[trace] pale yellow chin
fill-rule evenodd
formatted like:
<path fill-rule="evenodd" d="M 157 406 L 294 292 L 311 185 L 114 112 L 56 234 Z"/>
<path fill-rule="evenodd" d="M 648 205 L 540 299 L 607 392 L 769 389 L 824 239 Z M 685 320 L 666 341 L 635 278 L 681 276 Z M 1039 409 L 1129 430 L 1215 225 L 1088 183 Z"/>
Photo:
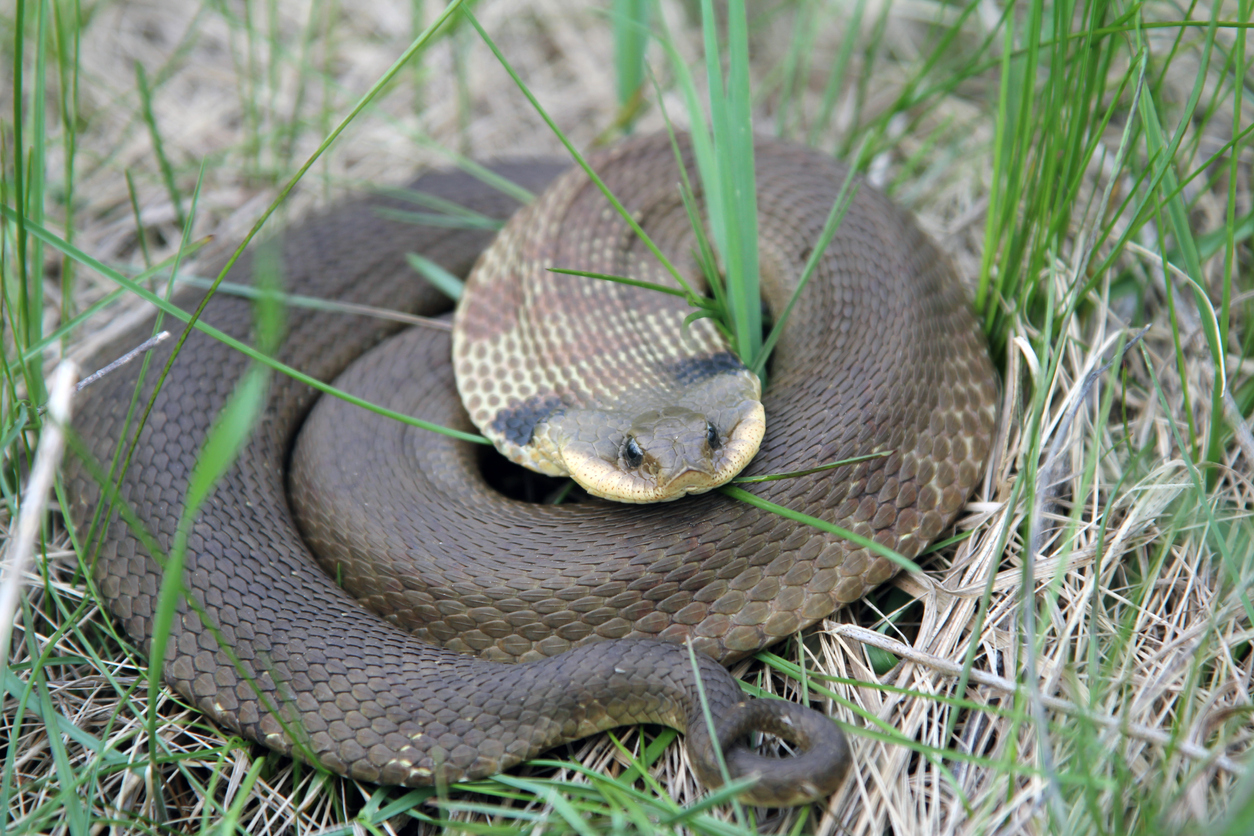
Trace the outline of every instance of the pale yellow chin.
<path fill-rule="evenodd" d="M 756 408 L 740 422 L 719 451 L 718 468 L 711 468 L 707 462 L 686 464 L 669 477 L 655 478 L 623 470 L 613 463 L 592 455 L 564 455 L 564 463 L 570 476 L 590 494 L 608 500 L 634 504 L 640 504 L 672 501 L 689 494 L 700 494 L 724 484 L 736 476 L 757 453 L 765 432 L 764 410 L 759 403 Z"/>

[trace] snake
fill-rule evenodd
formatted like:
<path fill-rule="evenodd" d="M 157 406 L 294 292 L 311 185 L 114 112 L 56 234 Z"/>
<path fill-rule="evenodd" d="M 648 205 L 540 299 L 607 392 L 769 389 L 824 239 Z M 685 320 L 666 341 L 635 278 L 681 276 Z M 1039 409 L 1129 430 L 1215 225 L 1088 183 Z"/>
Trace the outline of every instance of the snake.
<path fill-rule="evenodd" d="M 542 503 L 504 492 L 519 481 L 492 448 L 407 424 L 329 396 L 295 377 L 273 374 L 247 441 L 198 509 L 187 532 L 181 595 L 162 659 L 162 677 L 195 707 L 231 732 L 348 778 L 393 786 L 427 786 L 491 777 L 560 744 L 622 724 L 657 723 L 679 729 L 697 779 L 710 788 L 745 779 L 743 797 L 754 804 L 808 803 L 838 790 L 853 759 L 839 726 L 819 711 L 781 699 L 749 699 L 725 667 L 830 615 L 893 575 L 895 564 L 870 547 L 680 478 L 678 500 L 630 505 L 585 495 L 580 502 Z M 496 176 L 543 195 L 526 207 L 495 186 L 462 171 L 430 171 L 410 191 L 386 190 L 345 201 L 289 227 L 274 246 L 285 288 L 296 297 L 336 301 L 339 309 L 292 304 L 274 358 L 318 380 L 403 415 L 473 433 L 472 413 L 521 455 L 641 465 L 646 451 L 660 473 L 657 439 L 697 438 L 698 454 L 709 456 L 762 414 L 744 402 L 744 367 L 728 355 L 716 327 L 697 321 L 664 334 L 677 315 L 658 311 L 666 293 L 616 284 L 582 298 L 583 291 L 534 290 L 524 283 L 551 266 L 668 280 L 657 257 L 583 173 L 543 160 L 499 161 L 488 168 Z M 764 423 L 757 453 L 741 475 L 786 475 L 829 462 L 854 461 L 796 477 L 746 483 L 738 490 L 827 522 L 910 558 L 951 524 L 980 479 L 995 423 L 996 377 L 967 294 L 952 264 L 907 213 L 861 182 L 828 246 L 813 256 L 848 171 L 807 147 L 759 139 L 754 154 L 764 312 L 785 309 L 807 260 L 818 265 L 786 320 L 760 392 Z M 191 329 L 177 353 L 172 339 L 153 348 L 149 371 L 132 362 L 84 390 L 73 421 L 85 454 L 67 465 L 68 517 L 93 538 L 87 544 L 97 595 L 140 648 L 151 651 L 166 556 L 178 538 L 189 485 L 214 423 L 252 362 L 219 338 Z M 700 184 L 689 144 L 662 136 L 631 138 L 589 157 L 589 165 L 679 272 L 697 281 L 699 250 L 678 184 L 686 172 L 699 202 Z M 461 277 L 476 268 L 466 294 L 487 293 L 478 312 L 454 316 L 453 336 L 441 328 L 403 327 L 358 306 L 438 316 L 450 301 L 408 265 L 416 252 Z M 255 339 L 253 301 L 218 292 L 204 306 L 201 321 L 243 342 Z M 101 365 L 152 335 L 151 321 L 114 340 L 98 352 Z M 787 757 L 762 754 L 751 746 L 751 732 L 766 732 L 797 744 Z M 557 326 L 520 354 L 521 334 L 549 313 Z M 258 260 L 251 247 L 226 276 L 249 283 Z M 656 393 L 706 388 L 700 399 L 660 405 Z M 614 377 L 602 427 L 592 395 Z M 479 376 L 464 404 L 455 367 Z M 639 392 L 646 428 L 620 409 Z M 532 300 L 531 313 L 500 307 L 512 299 Z M 180 306 L 199 305 L 204 290 L 177 296 Z M 499 234 L 482 220 L 515 217 Z M 736 403 L 708 406 L 731 386 Z"/>

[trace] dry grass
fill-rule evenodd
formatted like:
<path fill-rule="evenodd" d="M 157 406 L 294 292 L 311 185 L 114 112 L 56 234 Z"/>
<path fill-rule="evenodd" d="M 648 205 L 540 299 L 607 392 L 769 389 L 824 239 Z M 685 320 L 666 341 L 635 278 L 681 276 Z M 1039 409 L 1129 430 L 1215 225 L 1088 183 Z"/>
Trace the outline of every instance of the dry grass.
<path fill-rule="evenodd" d="M 1134 240 L 1052 333 L 1041 334 L 1043 298 L 1061 312 L 1131 219 L 1118 206 L 1137 185 L 1115 167 L 1122 126 L 1111 125 L 1075 202 L 1067 244 L 1037 277 L 1037 309 L 1011 311 L 1003 355 L 1003 422 L 987 475 L 956 529 L 971 536 L 929 558 L 927 576 L 903 577 L 868 603 L 838 612 L 800 643 L 775 651 L 807 666 L 811 698 L 853 727 L 858 768 L 842 792 L 811 812 L 769 813 L 757 823 L 771 832 L 934 834 L 1222 831 L 1250 815 L 1251 671 L 1252 453 L 1238 435 L 1225 442 L 1220 463 L 1202 467 L 1188 427 L 1209 428 L 1214 362 L 1200 325 L 1209 314 L 1161 260 L 1165 219 L 1134 227 Z M 325 5 L 292 0 L 252 6 L 168 1 L 101 3 L 83 29 L 78 104 L 88 129 L 77 138 L 73 242 L 107 264 L 142 265 L 141 230 L 154 262 L 176 252 L 179 215 L 205 162 L 193 235 L 237 241 L 335 121 L 408 44 L 414 31 L 410 2 L 345 0 Z M 222 734 L 167 693 L 159 706 L 160 768 L 124 769 L 152 758 L 143 720 L 144 660 L 84 591 L 73 549 L 55 525 L 27 591 L 3 685 L 9 820 L 21 832 L 194 832 L 228 820 L 242 833 L 427 830 L 406 815 L 378 813 L 403 793 L 323 776 Z M 293 218 L 361 183 L 397 183 L 424 167 L 446 164 L 445 148 L 477 158 L 556 154 L 559 146 L 480 43 L 461 33 L 437 42 L 316 166 L 284 214 Z M 914 210 L 969 277 L 978 274 L 984 252 L 997 82 L 995 65 L 887 121 L 891 145 L 870 164 L 870 177 Z M 475 13 L 556 120 L 581 148 L 610 131 L 617 117 L 611 35 L 602 15 L 572 0 L 483 0 Z M 888 113 L 956 8 L 921 2 L 869 7 L 825 148 Z M 818 113 L 828 63 L 839 51 L 850 8 L 820 17 L 813 30 L 815 60 L 793 112 Z M 768 92 L 792 39 L 793 13 L 761 5 L 753 65 Z M 1198 234 L 1224 227 L 1228 194 L 1226 161 L 1187 185 L 1191 223 Z M 62 305 L 80 311 L 112 287 L 78 267 L 70 301 L 61 299 L 64 263 L 48 252 L 44 332 L 57 327 Z M 153 112 L 185 201 L 178 210 L 165 187 L 137 95 L 135 61 L 156 86 Z M 1221 97 L 1213 115 L 1186 133 L 1190 172 L 1232 137 L 1232 104 Z M 1230 392 L 1248 411 L 1247 298 L 1233 306 L 1227 373 Z M 543 825 L 466 808 L 447 813 L 455 821 L 558 831 L 573 828 L 540 799 L 515 804 L 542 816 Z M 79 357 L 142 313 L 133 300 L 92 319 L 64 350 Z M 653 771 L 681 804 L 701 797 L 678 746 L 670 746 Z M 1188 44 L 1169 65 L 1158 94 L 1163 102 L 1184 102 L 1199 70 Z M 597 771 L 622 772 L 624 759 L 603 735 L 560 752 Z M 758 661 L 737 670 L 766 690 L 798 697 L 799 682 Z M 665 5 L 671 29 L 690 58 L 698 55 L 699 33 L 681 5 Z M 999 9 L 990 4 L 964 23 L 967 49 L 995 26 Z M 1251 212 L 1249 144 L 1237 166 L 1237 217 Z M 1214 299 L 1224 275 L 1223 249 L 1203 264 Z M 780 99 L 773 91 L 758 104 L 760 130 L 772 128 Z M 48 144 L 49 182 L 59 183 L 66 145 Z M 622 745 L 638 752 L 658 731 L 621 730 Z M 1167 55 L 1176 30 L 1153 32 L 1154 54 Z M 1123 355 L 1135 321 L 1150 326 L 1142 341 Z M 140 223 L 132 214 L 124 173 L 134 175 Z M 529 774 L 583 781 L 577 772 L 535 768 Z M 6 480 L 28 460 L 15 445 Z M 655 108 L 644 113 L 642 129 L 661 127 Z M 44 678 L 27 693 L 36 658 Z M 668 112 L 682 112 L 679 96 L 668 92 Z M 887 670 L 874 647 L 896 654 Z M 1253 123 L 1248 95 L 1240 125 Z M 63 214 L 48 223 L 66 235 Z M 1024 591 L 1035 608 L 1025 622 Z M 1248 270 L 1247 241 L 1237 251 Z"/>

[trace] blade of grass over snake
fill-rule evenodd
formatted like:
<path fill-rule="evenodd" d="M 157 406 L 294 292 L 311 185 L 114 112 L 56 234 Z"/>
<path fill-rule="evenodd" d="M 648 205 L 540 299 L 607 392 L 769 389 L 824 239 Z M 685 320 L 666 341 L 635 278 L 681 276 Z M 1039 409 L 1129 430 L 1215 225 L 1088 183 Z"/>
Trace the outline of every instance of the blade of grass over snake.
<path fill-rule="evenodd" d="M 155 389 L 146 406 L 141 412 L 135 439 L 122 457 L 122 446 L 118 448 L 121 466 L 117 479 L 123 478 L 129 467 L 131 455 L 163 384 L 192 329 L 201 327 L 200 317 L 214 294 L 217 286 L 223 280 L 260 228 L 313 164 L 344 130 L 347 126 L 400 70 L 409 59 L 425 46 L 427 41 L 461 4 L 463 0 L 453 0 L 443 12 L 366 93 L 322 142 L 261 215 L 222 267 L 213 285 L 200 301 L 196 309 L 188 316 L 179 311 L 176 316 L 186 323 L 164 366 L 158 376 Z M 325 385 L 306 375 L 299 375 L 293 370 L 250 348 L 243 352 L 273 368 L 278 368 L 326 392 Z M 244 344 L 230 339 L 216 328 L 200 329 L 238 349 Z M 151 301 L 156 301 L 156 297 L 131 284 L 135 292 Z M 450 430 L 449 434 L 472 441 L 479 437 Z M 412 420 L 393 412 L 398 420 L 413 424 Z M 93 540 L 96 524 L 93 520 L 88 540 Z M 149 357 L 145 356 L 141 374 L 146 372 Z M 184 242 L 189 235 L 190 227 L 184 227 Z M 110 481 L 114 478 L 115 462 L 110 471 Z M 159 329 L 162 314 L 158 313 L 157 325 Z M 97 520 L 104 509 L 102 505 L 97 512 Z M 121 278 L 114 271 L 110 278 Z M 476 443 L 488 443 L 484 438 Z M 166 300 L 159 300 L 170 308 Z M 418 422 L 417 427 L 428 422 Z M 431 423 L 426 428 L 435 428 Z"/>
<path fill-rule="evenodd" d="M 674 128 L 667 111 L 664 97 L 655 76 L 650 71 L 650 77 L 664 122 L 680 176 L 680 193 L 688 220 L 697 243 L 696 259 L 705 278 L 712 298 L 711 311 L 715 313 L 713 317 L 719 329 L 725 336 L 729 335 L 726 289 L 717 268 L 717 262 L 693 193 L 686 166 L 682 164 L 682 155 Z M 698 134 L 692 134 L 695 155 L 695 141 Z"/>
<path fill-rule="evenodd" d="M 717 763 L 724 787 L 732 783 L 721 744 L 718 737 L 715 718 L 711 712 L 703 680 L 697 660 L 696 651 L 689 636 L 686 645 L 690 666 L 693 676 L 698 698 L 701 708 L 701 715 L 706 726 L 706 731 L 709 736 L 715 759 Z M 737 793 L 730 798 L 736 818 L 740 823 L 744 822 L 744 812 Z"/>
<path fill-rule="evenodd" d="M 726 338 L 730 339 L 730 335 L 721 321 L 713 310 L 697 310 L 687 315 L 681 325 L 681 333 L 686 334 L 689 327 L 692 323 L 702 319 L 708 318 L 712 320 L 720 332 Z"/>
<path fill-rule="evenodd" d="M 884 451 L 883 452 L 850 458 L 817 466 L 812 468 L 791 472 L 743 477 L 737 477 L 731 480 L 731 484 L 744 484 L 774 481 L 803 476 L 830 470 L 847 465 L 891 456 L 892 452 Z"/>
<path fill-rule="evenodd" d="M 371 191 L 381 196 L 416 205 L 439 215 L 465 219 L 472 225 L 481 225 L 486 228 L 500 227 L 503 221 L 465 207 L 455 201 L 407 188 L 390 187 L 386 188 L 372 187 Z M 524 205 L 534 199 L 534 195 L 528 190 L 515 184 L 513 189 L 502 189 L 497 183 L 512 182 L 489 169 L 484 170 L 493 176 L 488 182 L 499 190 L 516 198 L 520 204 Z M 377 207 L 373 211 L 380 213 L 391 211 L 384 207 Z M 473 176 L 477 176 L 477 172 L 469 172 Z"/>
<path fill-rule="evenodd" d="M 722 193 L 728 186 L 720 171 L 717 143 L 725 131 L 723 124 L 726 120 L 727 97 L 723 90 L 723 79 L 716 19 L 710 0 L 701 0 L 701 18 L 710 118 L 710 134 L 703 149 L 694 143 L 694 148 L 716 249 L 727 259 L 733 247 L 727 239 L 728 230 L 734 225 L 734 221 L 727 217 L 731 201 Z M 718 206 L 717 211 L 711 208 L 714 204 Z"/>
<path fill-rule="evenodd" d="M 686 172 L 681 168 L 683 179 L 680 185 L 681 197 L 690 225 L 694 231 L 697 244 L 695 256 L 705 277 L 713 299 L 712 311 L 718 312 L 717 319 L 724 334 L 730 334 L 727 287 L 718 270 L 716 256 L 701 219 L 696 200 L 688 181 Z"/>
<path fill-rule="evenodd" d="M 102 489 L 104 503 L 116 509 L 121 519 L 157 564 L 164 571 L 170 560 L 169 556 L 140 519 L 129 501 L 120 496 L 111 474 L 102 469 L 90 451 L 86 449 L 76 435 L 70 434 L 67 438 L 74 456 L 83 463 L 91 477 Z M 184 595 L 183 600 L 218 644 L 220 651 L 226 654 L 232 666 L 248 687 L 266 707 L 266 711 L 277 718 L 280 725 L 294 739 L 312 763 L 314 756 L 288 722 L 280 717 L 277 706 L 257 684 L 254 677 L 249 675 L 219 629 L 194 596 Z M 91 548 L 76 537 L 76 550 L 81 555 L 88 555 Z M 115 642 L 125 645 L 127 640 L 111 630 Z M 138 717 L 145 713 L 137 709 L 131 713 Z M 110 467 L 116 468 L 116 458 Z M 90 524 L 94 526 L 98 523 L 94 519 Z M 133 687 L 141 685 L 138 680 Z M 83 573 L 90 577 L 89 570 Z M 88 543 L 92 534 L 88 532 Z"/>
<path fill-rule="evenodd" d="M 894 551 L 872 540 L 818 518 L 801 513 L 761 498 L 740 488 L 729 485 L 725 485 L 717 489 L 727 496 L 798 522 L 806 524 L 851 541 L 891 561 L 907 571 L 921 573 L 922 569 L 914 562 Z"/>
<path fill-rule="evenodd" d="M 150 369 L 151 352 L 143 352 L 138 378 L 131 392 L 120 437 L 123 441 L 115 445 L 106 480 L 97 483 L 108 494 L 108 501 L 96 503 L 85 539 L 90 557 L 87 561 L 94 564 L 98 557 L 98 549 L 103 541 L 109 522 L 112 518 L 117 497 L 112 488 L 121 485 L 129 469 L 139 436 L 153 408 L 156 396 L 170 369 L 172 360 L 168 361 L 155 382 L 153 396 L 141 410 L 141 391 Z M 182 255 L 191 241 L 191 223 L 195 220 L 206 168 L 202 163 L 192 195 L 188 222 L 183 228 L 179 247 L 171 273 L 171 281 L 167 281 L 164 302 L 168 303 L 174 289 L 172 277 L 178 273 Z M 159 308 L 153 320 L 151 331 L 154 338 L 164 331 L 164 312 Z M 155 723 L 150 722 L 146 725 L 149 730 L 150 751 L 156 752 Z M 138 427 L 135 437 L 129 445 L 124 440 L 134 424 Z M 180 339 L 186 339 L 186 330 Z"/>
<path fill-rule="evenodd" d="M 528 189 L 493 171 L 489 167 L 478 161 L 438 144 L 425 135 L 417 132 L 409 132 L 409 136 L 424 149 L 432 151 L 446 158 L 457 168 L 473 176 L 480 181 L 489 185 L 506 195 L 513 197 L 518 202 L 524 205 L 535 199 L 536 195 Z M 427 199 L 421 196 L 416 199 L 422 202 Z M 450 202 L 449 207 L 458 205 Z M 461 212 L 467 212 L 462 207 Z"/>
<path fill-rule="evenodd" d="M 771 329 L 751 370 L 760 375 L 764 373 L 765 365 L 773 348 L 781 335 L 785 323 L 802 292 L 808 283 L 841 223 L 848 208 L 857 193 L 859 186 L 854 180 L 855 169 L 851 166 L 833 204 L 818 240 L 812 249 L 804 267 L 800 278 L 783 311 Z"/>
<path fill-rule="evenodd" d="M 450 299 L 455 302 L 460 299 L 464 288 L 464 282 L 438 264 L 416 253 L 405 253 L 406 261 L 425 279 Z"/>
<path fill-rule="evenodd" d="M 183 577 L 190 534 L 201 505 L 210 495 L 218 480 L 224 475 L 246 443 L 264 407 L 270 372 L 254 358 L 217 418 L 205 440 L 190 477 L 182 514 L 165 564 L 154 613 L 152 646 L 148 674 L 148 723 L 151 757 L 157 758 L 157 710 L 166 647 L 179 601 L 187 595 Z M 278 257 L 272 245 L 258 250 L 256 261 L 256 280 L 262 293 L 256 304 L 256 335 L 262 350 L 273 353 L 281 344 L 283 333 L 282 307 L 264 291 L 280 286 Z"/>
<path fill-rule="evenodd" d="M 420 226 L 455 229 L 478 229 L 499 230 L 502 225 L 499 220 L 488 218 L 478 218 L 459 215 L 428 213 L 402 210 L 380 207 L 374 210 L 379 217 Z"/>
<path fill-rule="evenodd" d="M 322 392 L 342 399 L 375 413 L 407 424 L 462 440 L 480 444 L 490 443 L 481 436 L 440 426 L 371 404 L 297 370 L 203 322 L 195 322 L 193 327 L 229 345 L 233 348 L 273 369 L 296 379 Z M 156 306 L 162 311 L 186 323 L 190 322 L 192 315 L 156 295 L 94 258 L 40 227 L 28 225 L 28 229 L 46 243 L 94 270 Z M 0 214 L 12 218 L 15 214 L 10 207 L 0 205 Z"/>
<path fill-rule="evenodd" d="M 727 283 L 729 305 L 741 353 L 751 368 L 759 366 L 762 343 L 761 301 L 759 268 L 759 236 L 751 92 L 749 66 L 747 14 L 743 0 L 731 0 L 728 11 L 728 67 L 726 136 L 721 140 L 716 134 L 716 150 L 720 169 L 724 171 L 724 198 L 733 200 L 735 225 L 731 232 L 735 236 L 730 243 L 739 250 L 739 273 L 728 269 Z"/>
<path fill-rule="evenodd" d="M 565 135 L 552 120 L 547 112 L 526 86 L 474 15 L 469 9 L 463 9 L 462 14 L 472 25 L 531 105 L 565 147 L 575 161 L 585 172 L 615 209 L 678 284 L 694 296 L 697 295 L 683 276 L 651 239 L 645 233 L 639 224 L 623 206 Z"/>
<path fill-rule="evenodd" d="M 689 131 L 703 189 L 710 230 L 717 235 L 725 227 L 722 219 L 723 203 L 719 189 L 719 181 L 714 170 L 714 153 L 707 119 L 690 70 L 676 46 L 668 28 L 664 16 L 659 15 L 659 25 L 662 31 L 661 43 L 668 56 L 673 73 L 682 92 L 690 126 Z M 657 99 L 665 117 L 666 113 L 664 98 L 659 91 Z M 674 135 L 668 115 L 666 121 L 674 145 Z M 689 211 L 690 218 L 694 217 L 694 213 Z M 686 183 L 686 171 L 683 176 Z"/>
<path fill-rule="evenodd" d="M 686 299 L 695 306 L 705 308 L 712 307 L 712 301 L 701 297 L 692 298 L 685 291 L 651 282 L 615 275 L 553 267 L 549 267 L 547 271 L 551 272 L 597 279 L 643 288 Z"/>

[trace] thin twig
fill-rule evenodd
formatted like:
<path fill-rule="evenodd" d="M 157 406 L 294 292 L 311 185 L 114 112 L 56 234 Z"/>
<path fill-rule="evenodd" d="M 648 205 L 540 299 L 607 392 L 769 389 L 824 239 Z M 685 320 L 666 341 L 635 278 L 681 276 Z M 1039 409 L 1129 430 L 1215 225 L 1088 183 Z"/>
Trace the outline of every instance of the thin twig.
<path fill-rule="evenodd" d="M 284 304 L 293 307 L 349 314 L 358 314 L 401 323 L 426 327 L 447 332 L 451 331 L 451 323 L 446 319 L 423 316 L 368 305 L 296 294 L 263 292 L 254 287 L 224 281 L 218 284 L 218 292 L 242 298 L 257 299 L 263 295 L 276 298 Z M 177 276 L 176 283 L 204 289 L 212 287 L 214 281 L 192 276 Z"/>
<path fill-rule="evenodd" d="M 64 360 L 52 372 L 48 409 L 49 420 L 44 424 L 31 473 L 21 502 L 16 535 L 10 542 L 0 575 L 0 667 L 9 657 L 9 642 L 14 624 L 23 578 L 33 557 L 35 543 L 64 449 L 64 428 L 68 425 L 74 383 L 80 371 L 73 361 Z"/>
<path fill-rule="evenodd" d="M 145 341 L 138 346 L 82 380 L 77 384 L 76 391 L 80 391 L 87 386 L 93 383 L 131 361 L 144 352 L 152 349 L 170 336 L 169 331 L 163 331 Z"/>

